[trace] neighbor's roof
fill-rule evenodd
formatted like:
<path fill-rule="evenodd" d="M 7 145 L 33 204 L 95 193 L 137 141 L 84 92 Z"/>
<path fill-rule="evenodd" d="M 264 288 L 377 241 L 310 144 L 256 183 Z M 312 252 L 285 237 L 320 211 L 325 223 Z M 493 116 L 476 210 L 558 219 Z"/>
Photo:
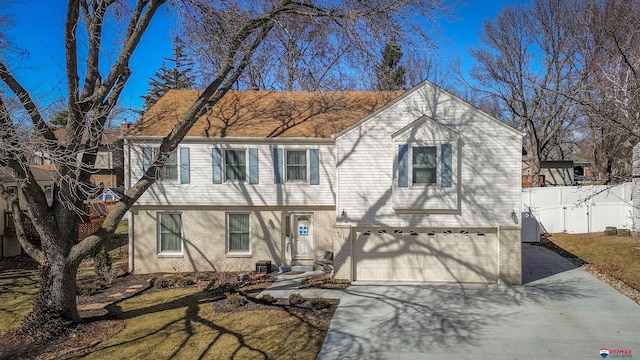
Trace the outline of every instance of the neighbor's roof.
<path fill-rule="evenodd" d="M 329 137 L 350 126 L 401 94 L 403 91 L 386 92 L 370 91 L 324 92 L 278 92 L 256 91 L 230 91 L 206 114 L 201 116 L 186 136 L 201 137 Z M 126 135 L 131 136 L 166 136 L 202 92 L 198 90 L 170 90 L 142 116 L 140 120 L 130 126 Z"/>
<path fill-rule="evenodd" d="M 37 182 L 49 182 L 55 179 L 56 170 L 52 167 L 44 165 L 28 165 L 34 177 Z M 15 182 L 16 178 L 13 171 L 8 168 L 4 167 L 0 167 L 0 182 Z"/>
<path fill-rule="evenodd" d="M 101 140 L 102 144 L 111 144 L 117 141 L 121 134 L 119 128 L 105 128 Z M 66 132 L 66 128 L 61 128 L 54 131 L 55 136 L 60 140 L 64 140 Z M 87 141 L 88 137 L 88 132 L 85 128 L 84 130 L 81 142 Z"/>

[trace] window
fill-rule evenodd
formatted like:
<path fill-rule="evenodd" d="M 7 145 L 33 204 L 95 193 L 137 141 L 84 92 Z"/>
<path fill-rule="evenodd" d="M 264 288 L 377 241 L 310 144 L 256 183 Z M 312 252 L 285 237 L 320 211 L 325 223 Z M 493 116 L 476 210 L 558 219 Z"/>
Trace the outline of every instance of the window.
<path fill-rule="evenodd" d="M 228 239 L 228 251 L 231 253 L 250 253 L 250 237 L 249 214 L 228 214 L 228 223 L 227 227 Z"/>
<path fill-rule="evenodd" d="M 307 166 L 306 151 L 297 151 L 288 150 L 286 153 L 286 181 L 296 180 L 300 180 L 307 181 Z"/>
<path fill-rule="evenodd" d="M 173 150 L 168 156 L 168 158 L 161 170 L 160 170 L 158 178 L 162 180 L 178 180 L 178 163 L 177 152 Z M 154 152 L 157 154 L 159 152 L 159 148 L 154 148 Z"/>
<path fill-rule="evenodd" d="M 246 150 L 224 150 L 225 172 L 225 180 L 246 180 Z"/>
<path fill-rule="evenodd" d="M 413 184 L 435 184 L 437 176 L 436 167 L 437 169 L 437 151 L 435 146 L 431 146 L 429 147 L 413 147 L 412 162 L 412 180 Z"/>
<path fill-rule="evenodd" d="M 160 253 L 182 253 L 182 231 L 181 214 L 173 214 L 161 213 L 159 216 L 160 230 L 159 228 L 160 244 Z"/>

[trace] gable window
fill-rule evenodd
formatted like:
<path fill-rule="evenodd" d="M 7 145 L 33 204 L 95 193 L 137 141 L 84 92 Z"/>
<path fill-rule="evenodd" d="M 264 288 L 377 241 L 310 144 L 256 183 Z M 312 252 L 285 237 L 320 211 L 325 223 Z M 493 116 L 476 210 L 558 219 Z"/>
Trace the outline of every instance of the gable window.
<path fill-rule="evenodd" d="M 307 158 L 305 150 L 286 150 L 286 181 L 296 180 L 300 180 L 307 181 Z"/>
<path fill-rule="evenodd" d="M 180 214 L 160 213 L 159 216 L 159 241 L 160 253 L 182 253 L 182 223 Z"/>
<path fill-rule="evenodd" d="M 224 150 L 225 172 L 225 180 L 246 180 L 246 150 Z"/>
<path fill-rule="evenodd" d="M 437 148 L 434 146 L 430 146 L 426 147 L 412 147 L 412 184 L 435 184 L 437 177 Z"/>
<path fill-rule="evenodd" d="M 250 253 L 250 229 L 249 214 L 227 214 L 227 247 L 229 253 Z"/>

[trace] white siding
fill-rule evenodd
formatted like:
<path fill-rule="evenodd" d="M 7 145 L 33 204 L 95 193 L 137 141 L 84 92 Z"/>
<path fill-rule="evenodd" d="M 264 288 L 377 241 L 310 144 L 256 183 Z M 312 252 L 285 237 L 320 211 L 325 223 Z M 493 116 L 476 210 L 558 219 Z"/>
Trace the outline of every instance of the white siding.
<path fill-rule="evenodd" d="M 190 184 L 180 184 L 180 174 L 176 181 L 158 180 L 138 201 L 136 205 L 211 206 L 335 206 L 335 157 L 332 144 L 288 144 L 284 145 L 264 144 L 219 144 L 199 142 L 195 143 L 183 142 L 180 147 L 190 147 Z M 311 185 L 307 182 L 286 182 L 282 184 L 274 184 L 274 168 L 272 151 L 275 145 L 283 149 L 304 149 L 319 148 L 319 172 L 320 180 L 319 185 Z M 248 179 L 249 171 L 247 166 L 247 181 L 228 181 L 221 184 L 213 184 L 212 163 L 212 147 L 219 147 L 223 149 L 240 149 L 257 148 L 259 156 L 259 184 L 250 184 Z M 141 150 L 143 146 L 159 146 L 152 143 L 138 143 L 131 146 L 129 162 L 130 166 L 126 176 L 131 176 L 131 185 L 142 176 Z"/>
<path fill-rule="evenodd" d="M 519 220 L 521 177 L 521 136 L 471 106 L 430 84 L 426 83 L 403 99 L 356 127 L 339 136 L 336 141 L 338 162 L 338 195 L 336 210 L 339 216 L 345 214 L 340 220 L 347 220 L 358 226 L 469 226 L 477 227 L 496 226 L 513 226 Z M 460 165 L 460 208 L 458 214 L 399 214 L 394 208 L 393 194 L 396 146 L 390 136 L 424 115 L 428 116 L 460 135 L 462 145 L 458 154 Z"/>

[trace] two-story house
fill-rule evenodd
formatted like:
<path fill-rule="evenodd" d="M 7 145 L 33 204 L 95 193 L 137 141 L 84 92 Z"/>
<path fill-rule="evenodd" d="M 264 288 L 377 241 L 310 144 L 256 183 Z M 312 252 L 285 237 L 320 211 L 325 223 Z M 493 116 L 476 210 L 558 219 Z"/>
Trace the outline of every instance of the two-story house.
<path fill-rule="evenodd" d="M 521 134 L 427 81 L 404 93 L 374 92 L 231 92 L 198 121 L 158 175 L 158 181 L 133 205 L 130 218 L 130 270 L 139 273 L 174 271 L 253 270 L 257 261 L 269 260 L 278 265 L 313 264 L 327 249 L 334 253 L 335 276 L 355 280 L 500 282 L 520 283 L 519 195 L 520 191 Z M 139 178 L 155 156 L 160 139 L 168 133 L 198 94 L 197 91 L 170 91 L 136 123 L 131 125 L 124 141 L 127 186 Z"/>

